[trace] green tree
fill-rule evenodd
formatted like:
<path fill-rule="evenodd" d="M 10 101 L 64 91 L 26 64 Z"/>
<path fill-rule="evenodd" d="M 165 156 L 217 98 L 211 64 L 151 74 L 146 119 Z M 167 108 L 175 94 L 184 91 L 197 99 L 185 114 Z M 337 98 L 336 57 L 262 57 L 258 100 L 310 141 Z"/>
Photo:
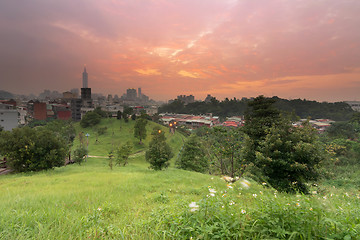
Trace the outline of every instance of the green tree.
<path fill-rule="evenodd" d="M 324 157 L 323 149 L 318 139 L 318 135 L 316 129 L 312 128 L 308 122 L 304 122 L 303 127 L 294 127 L 288 118 L 283 118 L 279 123 L 279 124 L 270 128 L 265 138 L 259 142 L 259 147 L 256 155 L 255 166 L 259 168 L 265 181 L 267 181 L 275 188 L 281 191 L 293 192 L 294 191 L 307 192 L 306 181 L 314 180 L 318 177 L 318 173 L 316 167 Z"/>
<path fill-rule="evenodd" d="M 120 166 L 126 166 L 128 163 L 128 159 L 130 155 L 133 148 L 133 144 L 132 146 L 131 142 L 127 142 L 126 144 L 120 146 L 116 151 L 116 164 Z"/>
<path fill-rule="evenodd" d="M 111 150 L 108 155 L 109 162 L 109 166 L 112 171 L 113 168 L 113 161 L 114 155 L 112 150 Z"/>
<path fill-rule="evenodd" d="M 326 131 L 327 135 L 332 138 L 337 138 L 354 139 L 357 137 L 357 133 L 355 127 L 355 123 L 347 122 L 334 122 Z"/>
<path fill-rule="evenodd" d="M 96 107 L 93 112 L 94 112 L 101 116 L 101 118 L 107 118 L 109 115 L 110 114 L 106 111 L 104 111 L 100 108 L 102 107 Z"/>
<path fill-rule="evenodd" d="M 168 167 L 170 163 L 168 163 L 170 159 L 173 155 L 172 151 L 170 147 L 166 142 L 166 139 L 163 131 L 159 128 L 154 128 L 154 129 L 152 133 L 152 140 L 149 145 L 149 149 L 146 152 L 146 156 L 145 154 L 146 159 L 150 164 L 150 168 L 156 170 L 161 170 Z"/>
<path fill-rule="evenodd" d="M 80 122 L 81 127 L 84 128 L 91 127 L 97 125 L 101 120 L 101 116 L 97 113 L 93 111 L 89 111 L 91 112 L 87 112 L 82 118 Z"/>
<path fill-rule="evenodd" d="M 80 146 L 80 147 L 74 150 L 73 159 L 74 163 L 78 163 L 80 166 L 82 162 L 84 162 L 88 153 L 87 149 L 83 146 Z"/>
<path fill-rule="evenodd" d="M 63 138 L 68 146 L 68 158 L 70 162 L 71 160 L 71 150 L 76 135 L 76 131 L 71 121 L 58 120 L 55 120 L 48 122 L 43 128 L 53 132 L 54 133 L 59 137 Z"/>
<path fill-rule="evenodd" d="M 134 137 L 139 139 L 139 144 L 142 144 L 142 140 L 146 138 L 147 135 L 146 130 L 147 120 L 143 118 L 138 118 L 135 123 L 134 128 Z"/>
<path fill-rule="evenodd" d="M 280 118 L 280 111 L 276 109 L 273 105 L 276 101 L 274 99 L 266 98 L 262 95 L 257 97 L 252 101 L 248 102 L 248 107 L 245 114 L 245 123 L 242 129 L 244 133 L 248 136 L 246 143 L 247 149 L 244 156 L 247 162 L 254 162 L 256 156 L 254 152 L 258 151 L 260 141 L 264 140 L 267 134 L 267 132 L 271 127 L 279 122 Z"/>
<path fill-rule="evenodd" d="M 117 118 L 119 121 L 122 117 L 122 113 L 119 109 L 119 111 L 117 111 Z"/>
<path fill-rule="evenodd" d="M 188 138 L 180 152 L 179 156 L 176 161 L 175 163 L 176 167 L 181 169 L 199 172 L 205 173 L 204 172 L 208 171 L 209 167 L 209 163 L 206 157 L 206 155 L 202 145 L 200 142 L 200 138 L 195 135 L 193 135 Z"/>
<path fill-rule="evenodd" d="M 205 147 L 208 157 L 211 161 L 211 166 L 218 170 L 223 175 L 227 175 L 231 177 L 235 177 L 237 175 L 241 175 L 243 171 L 243 164 L 241 156 L 241 153 L 243 141 L 243 135 L 238 129 L 222 127 L 215 127 L 208 130 L 205 136 Z"/>
<path fill-rule="evenodd" d="M 123 113 L 127 115 L 127 116 L 131 116 L 133 113 L 133 108 L 129 107 L 126 106 L 123 111 Z"/>
<path fill-rule="evenodd" d="M 59 137 L 53 132 L 42 128 L 34 129 L 27 127 L 22 128 L 16 128 L 9 132 L 1 132 L 0 137 L 0 155 L 5 156 L 8 160 L 10 168 L 18 172 L 38 171 L 41 170 L 51 169 L 55 167 L 63 166 L 65 162 L 65 157 L 68 152 L 68 146 L 63 138 Z"/>

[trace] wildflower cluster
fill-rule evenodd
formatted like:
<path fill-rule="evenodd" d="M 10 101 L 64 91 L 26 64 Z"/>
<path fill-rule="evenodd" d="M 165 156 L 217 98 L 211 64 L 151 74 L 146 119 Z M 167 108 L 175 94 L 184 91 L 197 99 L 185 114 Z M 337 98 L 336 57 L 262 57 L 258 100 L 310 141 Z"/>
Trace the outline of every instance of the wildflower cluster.
<path fill-rule="evenodd" d="M 224 183 L 220 186 L 214 182 L 214 186 L 208 186 L 206 196 L 200 200 L 186 203 L 184 211 L 178 211 L 174 214 L 167 213 L 156 219 L 162 219 L 164 229 L 161 233 L 165 238 L 174 239 L 215 239 L 235 239 L 240 235 L 245 239 L 259 238 L 264 239 L 287 239 L 292 237 L 296 239 L 315 238 L 326 238 L 330 236 L 335 236 L 341 232 L 345 232 L 351 236 L 356 232 L 352 223 L 360 220 L 359 211 L 344 211 L 349 207 L 360 210 L 360 194 L 345 193 L 341 194 L 330 193 L 324 194 L 315 190 L 309 195 L 279 193 L 265 184 L 251 184 L 249 180 L 241 179 L 235 183 Z M 325 219 L 342 217 L 346 214 L 351 214 L 348 224 L 332 228 L 331 222 Z M 334 208 L 329 208 L 329 204 L 333 204 Z M 152 223 L 156 225 L 156 220 L 153 219 Z M 340 200 L 344 204 L 336 204 Z"/>

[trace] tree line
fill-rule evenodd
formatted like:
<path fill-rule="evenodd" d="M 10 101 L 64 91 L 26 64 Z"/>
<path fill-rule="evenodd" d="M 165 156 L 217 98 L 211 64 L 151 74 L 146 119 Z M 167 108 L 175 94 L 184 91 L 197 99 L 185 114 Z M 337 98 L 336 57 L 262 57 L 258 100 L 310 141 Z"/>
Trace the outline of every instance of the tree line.
<path fill-rule="evenodd" d="M 287 100 L 276 97 L 271 97 L 274 101 L 274 105 L 278 110 L 292 112 L 301 118 L 307 118 L 309 117 L 313 119 L 322 118 L 331 119 L 337 121 L 344 121 L 349 120 L 354 112 L 349 105 L 343 102 L 336 102 L 334 103 L 311 101 L 304 99 Z M 240 116 L 244 115 L 248 104 L 253 99 L 235 99 L 237 98 L 230 99 L 226 98 L 224 101 L 219 101 L 215 98 L 212 98 L 210 102 L 204 102 L 202 101 L 186 104 L 182 101 L 176 100 L 159 108 L 159 113 L 175 113 L 192 114 L 197 115 L 210 113 L 223 119 L 232 116 Z"/>

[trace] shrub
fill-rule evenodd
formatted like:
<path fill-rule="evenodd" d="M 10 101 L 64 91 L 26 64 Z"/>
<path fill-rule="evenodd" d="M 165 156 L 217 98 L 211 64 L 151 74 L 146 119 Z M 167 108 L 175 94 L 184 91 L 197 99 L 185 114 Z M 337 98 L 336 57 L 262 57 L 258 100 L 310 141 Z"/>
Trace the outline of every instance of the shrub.
<path fill-rule="evenodd" d="M 78 148 L 74 150 L 73 159 L 74 162 L 79 164 L 80 166 L 82 162 L 85 161 L 86 157 L 88 153 L 88 152 L 86 148 L 81 146 L 81 147 Z"/>
<path fill-rule="evenodd" d="M 10 168 L 18 172 L 38 171 L 41 170 L 51 169 L 55 167 L 63 166 L 65 162 L 65 158 L 68 152 L 68 146 L 64 138 L 58 136 L 53 132 L 46 129 L 34 129 L 27 127 L 22 128 L 16 128 L 11 131 L 13 132 L 2 132 L 0 136 L 0 154 L 7 158 Z"/>

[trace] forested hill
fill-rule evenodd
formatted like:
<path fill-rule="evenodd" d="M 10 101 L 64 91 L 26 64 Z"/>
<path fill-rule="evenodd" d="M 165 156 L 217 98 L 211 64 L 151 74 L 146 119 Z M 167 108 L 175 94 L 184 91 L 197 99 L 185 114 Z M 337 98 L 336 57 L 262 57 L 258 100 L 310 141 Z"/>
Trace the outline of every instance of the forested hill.
<path fill-rule="evenodd" d="M 2 100 L 14 98 L 14 95 L 12 93 L 2 90 L 0 90 L 0 100 Z"/>
<path fill-rule="evenodd" d="M 286 111 L 293 112 L 301 118 L 311 117 L 312 119 L 323 118 L 331 119 L 337 121 L 342 121 L 349 120 L 354 112 L 349 105 L 343 102 L 338 102 L 332 103 L 311 101 L 298 99 L 293 100 L 289 100 L 273 97 L 276 101 L 275 105 L 278 109 Z M 163 105 L 159 109 L 159 113 L 163 113 L 167 112 L 171 113 L 200 114 L 212 113 L 214 115 L 223 118 L 233 116 L 244 115 L 249 99 L 244 99 L 240 100 L 235 98 L 230 100 L 226 99 L 222 101 L 219 101 L 214 98 L 209 103 L 203 102 L 196 102 L 185 105 L 183 102 L 176 100 L 172 103 Z"/>

